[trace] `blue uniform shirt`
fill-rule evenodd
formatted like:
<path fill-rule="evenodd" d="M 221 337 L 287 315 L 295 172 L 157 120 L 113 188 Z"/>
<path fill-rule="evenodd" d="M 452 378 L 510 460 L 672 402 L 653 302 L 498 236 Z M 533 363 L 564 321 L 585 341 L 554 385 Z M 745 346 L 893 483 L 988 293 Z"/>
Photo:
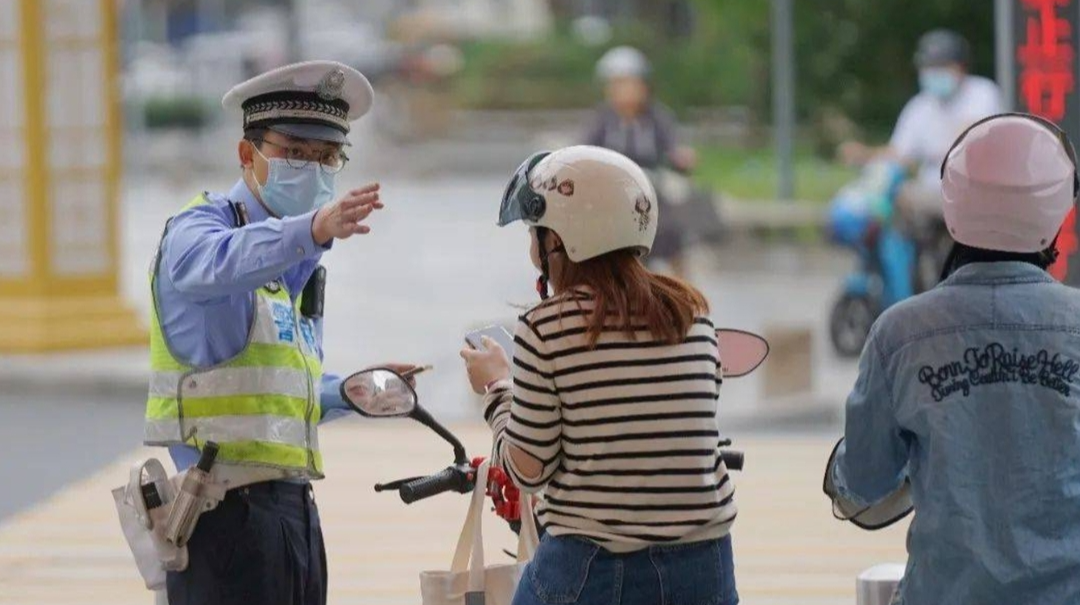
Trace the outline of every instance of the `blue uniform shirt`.
<path fill-rule="evenodd" d="M 161 325 L 168 344 L 180 361 L 195 367 L 209 367 L 234 357 L 245 347 L 254 310 L 250 293 L 274 279 L 282 278 L 293 297 L 299 296 L 326 249 L 314 243 L 311 231 L 315 211 L 295 217 L 273 218 L 253 195 L 244 181 L 240 180 L 226 196 L 210 193 L 211 204 L 194 207 L 178 214 L 172 221 L 162 245 L 155 291 Z M 323 422 L 345 414 L 350 409 L 340 396 L 341 377 L 326 373 L 322 378 L 321 401 Z M 185 470 L 198 460 L 198 452 L 191 446 L 173 446 L 170 453 L 178 470 Z M 249 224 L 237 229 L 233 212 L 226 200 L 244 203 L 249 216 Z M 322 319 L 315 321 L 316 349 L 322 358 Z"/>
<path fill-rule="evenodd" d="M 860 376 L 847 402 L 845 440 L 839 449 L 832 475 L 840 494 L 857 505 L 876 504 L 910 478 L 914 512 L 907 543 L 909 558 L 901 591 L 902 603 L 997 603 L 1014 605 L 1080 602 L 1080 291 L 1056 282 L 1045 271 L 1024 262 L 966 264 L 933 290 L 892 307 L 877 321 L 861 358 Z"/>

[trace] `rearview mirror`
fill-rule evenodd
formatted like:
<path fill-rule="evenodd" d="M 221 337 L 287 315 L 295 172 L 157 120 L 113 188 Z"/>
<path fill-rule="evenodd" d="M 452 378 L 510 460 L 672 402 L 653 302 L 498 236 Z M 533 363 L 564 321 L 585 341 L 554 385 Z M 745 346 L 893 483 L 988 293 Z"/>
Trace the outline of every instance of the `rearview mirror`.
<path fill-rule="evenodd" d="M 417 406 L 417 395 L 408 381 L 395 372 L 385 369 L 373 369 L 355 373 L 341 383 L 341 396 L 352 408 L 362 415 L 369 417 L 402 417 L 411 415 Z"/>
<path fill-rule="evenodd" d="M 736 378 L 748 375 L 758 368 L 764 361 L 769 353 L 769 344 L 764 338 L 756 334 L 739 330 L 727 329 L 717 329 L 716 333 L 721 362 L 723 377 L 728 378 Z"/>

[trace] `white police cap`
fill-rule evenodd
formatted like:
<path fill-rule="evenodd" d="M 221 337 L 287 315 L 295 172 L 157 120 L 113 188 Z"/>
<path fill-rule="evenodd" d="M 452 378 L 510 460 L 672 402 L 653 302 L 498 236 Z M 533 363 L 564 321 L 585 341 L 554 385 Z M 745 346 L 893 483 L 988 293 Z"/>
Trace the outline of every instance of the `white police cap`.
<path fill-rule="evenodd" d="M 369 82 L 359 71 L 336 61 L 309 61 L 284 66 L 262 74 L 235 86 L 223 97 L 222 104 L 226 110 L 242 112 L 244 128 L 267 128 L 294 137 L 345 143 L 352 122 L 366 114 L 372 106 L 373 91 Z"/>

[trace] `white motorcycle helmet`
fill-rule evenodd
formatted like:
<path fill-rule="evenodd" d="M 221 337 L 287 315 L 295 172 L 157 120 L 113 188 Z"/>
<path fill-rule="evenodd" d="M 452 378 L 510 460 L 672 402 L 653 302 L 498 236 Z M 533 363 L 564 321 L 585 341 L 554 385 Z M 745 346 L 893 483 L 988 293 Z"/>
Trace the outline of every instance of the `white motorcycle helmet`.
<path fill-rule="evenodd" d="M 960 135 L 942 163 L 941 173 L 945 220 L 954 241 L 978 249 L 1018 253 L 1038 253 L 1051 247 L 1076 199 L 1080 186 L 1078 181 L 1075 150 L 1065 133 L 1053 123 L 1030 114 L 1008 113 L 992 116 L 977 122 Z"/>
<path fill-rule="evenodd" d="M 649 254 L 655 238 L 658 218 L 657 196 L 650 180 L 638 165 L 622 154 L 600 147 L 580 145 L 532 155 L 516 170 L 503 195 L 498 222 L 500 227 L 519 220 L 530 226 L 554 231 L 562 240 L 565 252 L 571 261 L 578 263 L 618 250 L 629 249 L 641 256 Z M 541 247 L 540 255 L 542 267 L 540 296 L 546 297 L 547 255 L 558 250 L 548 251 Z M 541 246 L 545 242 L 540 232 Z"/>
<path fill-rule="evenodd" d="M 608 50 L 597 63 L 596 71 L 598 79 L 606 81 L 622 77 L 635 77 L 644 79 L 648 78 L 651 68 L 648 60 L 642 52 L 630 46 L 620 46 Z"/>

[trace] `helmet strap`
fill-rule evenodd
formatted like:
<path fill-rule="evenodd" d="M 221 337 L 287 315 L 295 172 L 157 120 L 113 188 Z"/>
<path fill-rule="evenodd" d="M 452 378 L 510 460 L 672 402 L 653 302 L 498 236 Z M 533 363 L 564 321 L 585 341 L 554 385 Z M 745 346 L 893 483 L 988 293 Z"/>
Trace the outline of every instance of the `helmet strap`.
<path fill-rule="evenodd" d="M 957 263 L 958 249 L 959 251 L 960 244 L 954 242 L 943 264 L 942 271 L 938 281 L 944 281 L 958 268 Z"/>
<path fill-rule="evenodd" d="M 537 278 L 536 288 L 538 293 L 542 300 L 547 300 L 550 296 L 549 290 L 550 276 L 549 256 L 552 254 L 565 251 L 564 246 L 559 245 L 548 251 L 546 248 L 546 240 L 549 229 L 545 227 L 536 227 L 536 234 L 538 242 L 538 254 L 541 266 L 541 275 Z"/>
<path fill-rule="evenodd" d="M 1041 263 L 1046 263 L 1041 268 L 1046 269 L 1055 263 L 1058 259 L 1060 252 L 1057 246 L 1058 240 L 1060 236 L 1060 230 L 1059 234 L 1055 236 L 1049 247 L 1039 253 L 1043 257 Z"/>
<path fill-rule="evenodd" d="M 549 283 L 549 270 L 548 255 L 546 249 L 546 238 L 548 229 L 544 227 L 536 227 L 536 235 L 538 242 L 538 254 L 541 266 L 541 275 L 537 278 L 536 288 L 538 293 L 542 300 L 547 300 L 550 296 L 548 287 Z"/>

